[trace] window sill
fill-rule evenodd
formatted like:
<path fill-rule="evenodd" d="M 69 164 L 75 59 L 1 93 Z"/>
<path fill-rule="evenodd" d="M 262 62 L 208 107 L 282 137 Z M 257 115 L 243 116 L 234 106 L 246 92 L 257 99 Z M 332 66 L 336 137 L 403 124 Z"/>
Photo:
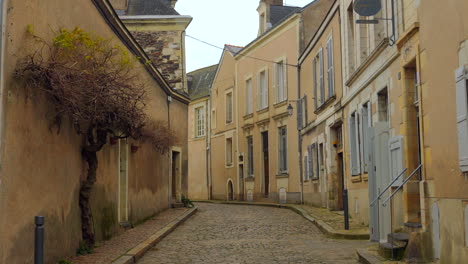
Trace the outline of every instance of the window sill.
<path fill-rule="evenodd" d="M 273 106 L 276 108 L 280 108 L 279 107 L 287 105 L 288 101 L 286 98 L 285 100 L 274 104 Z"/>
<path fill-rule="evenodd" d="M 362 179 L 363 177 L 363 181 L 366 181 L 367 183 L 369 175 L 368 172 L 364 172 Z"/>
<path fill-rule="evenodd" d="M 233 123 L 232 119 L 231 121 L 225 123 L 226 126 L 233 124 Z"/>
<path fill-rule="evenodd" d="M 362 181 L 361 176 L 362 175 L 355 175 L 351 177 L 351 182 L 354 183 L 360 182 Z"/>
<path fill-rule="evenodd" d="M 227 164 L 226 163 L 225 168 L 233 168 L 234 167 L 233 164 Z"/>
<path fill-rule="evenodd" d="M 276 178 L 289 178 L 289 174 L 286 172 L 284 173 L 280 173 L 276 175 Z"/>
<path fill-rule="evenodd" d="M 255 179 L 255 177 L 253 176 L 249 176 L 245 178 L 245 181 L 254 181 Z"/>
<path fill-rule="evenodd" d="M 313 178 L 312 177 L 311 182 L 316 183 L 318 183 L 319 179 L 320 178 Z"/>
<path fill-rule="evenodd" d="M 268 112 L 269 108 L 270 107 L 267 107 L 257 110 L 257 113 L 260 114 L 267 112 Z"/>
<path fill-rule="evenodd" d="M 325 102 L 316 109 L 315 109 L 314 113 L 317 114 L 318 114 L 327 107 L 334 101 L 335 101 L 336 97 L 336 95 L 332 95 L 334 96 L 328 98 Z"/>
<path fill-rule="evenodd" d="M 250 113 L 243 116 L 243 118 L 244 120 L 249 119 L 253 117 L 253 113 Z"/>

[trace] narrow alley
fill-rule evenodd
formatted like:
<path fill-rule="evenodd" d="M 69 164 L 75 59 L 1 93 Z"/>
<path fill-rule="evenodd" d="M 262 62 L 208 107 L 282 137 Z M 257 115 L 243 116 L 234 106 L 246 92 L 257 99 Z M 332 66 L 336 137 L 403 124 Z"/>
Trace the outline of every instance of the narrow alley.
<path fill-rule="evenodd" d="M 284 209 L 256 206 L 211 204 L 197 203 L 199 209 L 197 213 L 145 254 L 138 264 L 170 263 L 358 263 L 355 254 L 355 248 L 364 248 L 371 243 L 366 241 L 328 239 L 314 225 L 292 211 Z"/>

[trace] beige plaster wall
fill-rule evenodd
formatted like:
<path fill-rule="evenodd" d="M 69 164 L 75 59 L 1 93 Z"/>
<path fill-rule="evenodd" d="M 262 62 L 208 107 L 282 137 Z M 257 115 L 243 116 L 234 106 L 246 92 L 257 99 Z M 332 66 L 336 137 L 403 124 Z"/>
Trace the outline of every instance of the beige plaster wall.
<path fill-rule="evenodd" d="M 244 153 L 244 159 L 247 163 L 246 136 L 253 135 L 254 161 L 254 196 L 256 200 L 263 199 L 278 200 L 277 192 L 282 186 L 288 191 L 288 198 L 291 202 L 300 200 L 300 182 L 298 166 L 298 138 L 296 114 L 288 118 L 287 111 L 288 101 L 275 104 L 275 92 L 273 88 L 274 76 L 274 63 L 251 59 L 238 54 L 236 68 L 236 79 L 239 99 L 237 104 L 239 116 L 239 152 Z M 291 18 L 290 22 L 284 23 L 276 29 L 263 37 L 242 53 L 246 55 L 271 61 L 275 61 L 281 58 L 286 58 L 286 62 L 293 65 L 297 64 L 299 43 L 299 26 L 297 16 Z M 279 126 L 287 126 L 288 140 L 288 176 L 280 182 L 280 178 L 285 176 L 278 176 L 278 130 Z M 269 137 L 269 170 L 270 174 L 269 197 L 263 197 L 263 171 L 261 147 L 261 131 L 268 131 Z M 268 69 L 269 105 L 268 110 L 257 111 L 257 95 L 259 94 L 257 86 L 257 75 L 264 68 Z M 297 67 L 287 66 L 287 100 L 293 100 L 297 99 Z M 251 117 L 245 115 L 246 94 L 245 89 L 245 80 L 250 76 L 252 77 L 253 93 L 253 113 Z M 244 165 L 245 174 L 247 177 L 247 165 Z M 290 103 L 296 106 L 295 102 Z"/>
<path fill-rule="evenodd" d="M 74 255 L 81 238 L 80 215 L 78 204 L 78 192 L 81 180 L 85 175 L 86 164 L 82 160 L 80 153 L 81 138 L 72 130 L 69 122 L 64 120 L 60 133 L 49 129 L 49 122 L 45 117 L 52 110 L 41 95 L 26 97 L 22 88 L 23 84 L 12 78 L 12 73 L 17 64 L 18 59 L 26 55 L 25 51 L 31 50 L 31 40 L 26 33 L 27 24 L 33 24 L 36 34 L 48 39 L 53 36 L 52 30 L 56 30 L 60 27 L 73 28 L 77 26 L 87 31 L 95 33 L 105 38 L 113 38 L 116 44 L 124 46 L 113 33 L 90 0 L 77 5 L 70 1 L 56 0 L 40 1 L 27 0 L 23 1 L 9 1 L 8 6 L 5 74 L 6 79 L 2 101 L 4 105 L 5 115 L 1 123 L 3 127 L 0 193 L 0 263 L 33 263 L 33 243 L 34 215 L 46 215 L 46 263 L 54 263 L 65 256 Z M 129 157 L 129 221 L 134 224 L 169 206 L 168 183 L 169 160 L 167 154 L 162 155 L 148 145 L 140 144 L 140 149 Z M 94 215 L 96 234 L 98 240 L 106 239 L 118 232 L 120 228 L 117 222 L 117 212 L 118 146 L 108 144 L 99 154 L 98 178 L 91 196 L 91 205 Z M 146 110 L 151 119 L 167 120 L 167 96 L 141 65 L 137 64 L 135 70 L 141 74 L 141 78 L 147 85 L 149 98 Z M 186 119 L 187 105 L 173 102 L 171 106 L 171 115 L 174 120 Z M 180 146 L 186 151 L 186 124 L 179 124 L 172 122 L 180 141 Z"/>

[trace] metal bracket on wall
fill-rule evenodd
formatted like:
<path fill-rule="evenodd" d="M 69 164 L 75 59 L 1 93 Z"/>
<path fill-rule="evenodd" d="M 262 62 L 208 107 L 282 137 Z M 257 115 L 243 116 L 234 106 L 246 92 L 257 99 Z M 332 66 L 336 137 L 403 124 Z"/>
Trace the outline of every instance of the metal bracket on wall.
<path fill-rule="evenodd" d="M 382 18 L 366 19 L 362 19 L 356 20 L 356 24 L 378 24 L 379 22 L 379 20 L 384 21 L 391 21 L 392 25 L 392 35 L 388 38 L 389 42 L 389 46 L 392 46 L 396 44 L 396 36 L 395 32 L 396 30 L 395 15 L 395 11 L 394 0 L 391 0 L 391 18 Z"/>

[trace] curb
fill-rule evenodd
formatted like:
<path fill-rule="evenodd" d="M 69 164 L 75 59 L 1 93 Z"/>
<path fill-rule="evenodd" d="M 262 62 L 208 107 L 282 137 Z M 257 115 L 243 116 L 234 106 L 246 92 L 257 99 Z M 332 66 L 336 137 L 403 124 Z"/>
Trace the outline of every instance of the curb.
<path fill-rule="evenodd" d="M 369 233 L 357 233 L 353 234 L 342 231 L 337 231 L 332 227 L 322 220 L 318 220 L 318 217 L 314 216 L 307 212 L 303 209 L 295 206 L 287 204 L 265 203 L 240 202 L 238 201 L 227 201 L 205 200 L 195 200 L 192 202 L 199 202 L 219 204 L 247 205 L 260 206 L 281 208 L 288 209 L 300 215 L 317 226 L 323 233 L 332 238 L 340 239 L 357 240 L 369 240 L 370 238 Z"/>
<path fill-rule="evenodd" d="M 382 258 L 371 254 L 366 252 L 368 251 L 364 249 L 356 249 L 356 254 L 358 258 L 359 263 L 368 264 L 376 264 L 381 263 L 385 261 L 386 260 Z"/>
<path fill-rule="evenodd" d="M 149 249 L 153 247 L 158 243 L 166 236 L 176 229 L 180 224 L 184 222 L 194 214 L 199 209 L 195 206 L 180 216 L 152 235 L 147 239 L 125 253 L 110 263 L 115 264 L 133 264 L 137 262 Z"/>

